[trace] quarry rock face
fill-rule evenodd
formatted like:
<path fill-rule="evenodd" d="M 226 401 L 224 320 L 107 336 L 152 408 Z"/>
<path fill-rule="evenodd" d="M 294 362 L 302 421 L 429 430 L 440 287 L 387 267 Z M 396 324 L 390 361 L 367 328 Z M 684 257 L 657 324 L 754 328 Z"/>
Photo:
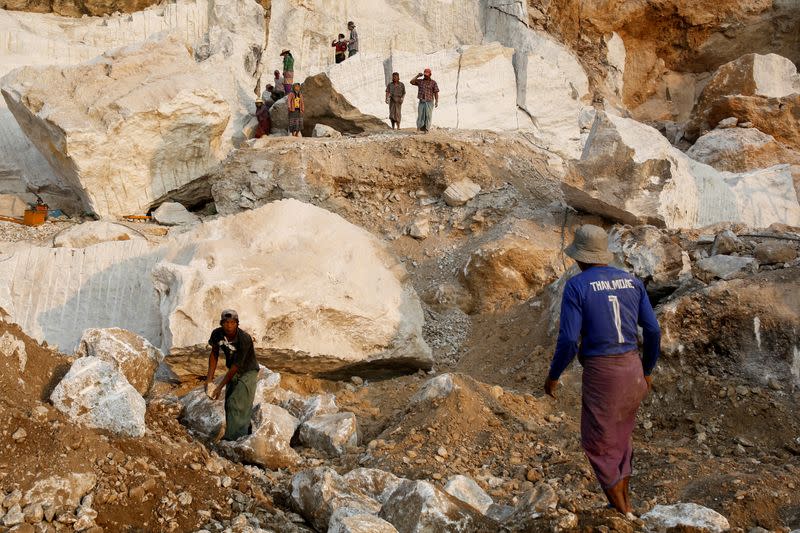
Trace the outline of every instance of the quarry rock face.
<path fill-rule="evenodd" d="M 219 306 L 236 307 L 242 320 L 242 328 L 253 336 L 258 357 L 272 368 L 307 368 L 319 372 L 338 370 L 358 365 L 426 367 L 430 365 L 430 350 L 421 337 L 422 315 L 418 296 L 406 279 L 405 271 L 373 236 L 325 210 L 293 200 L 282 200 L 257 209 L 204 224 L 176 238 L 163 260 L 153 271 L 153 279 L 160 298 L 159 306 L 164 317 L 163 344 L 173 351 L 196 349 L 204 353 L 209 331 L 220 311 Z M 246 297 L 238 288 L 247 285 Z"/>
<path fill-rule="evenodd" d="M 440 106 L 434 112 L 434 127 L 504 130 L 533 129 L 542 141 L 555 149 L 574 155 L 580 154 L 580 132 L 576 121 L 588 93 L 588 79 L 576 57 L 565 47 L 543 32 L 531 29 L 523 21 L 527 19 L 527 7 L 520 6 L 521 13 L 508 13 L 506 7 L 457 0 L 452 3 L 366 2 L 358 16 L 359 54 L 335 65 L 327 36 L 346 31 L 341 22 L 347 19 L 340 5 L 322 0 L 299 7 L 285 0 L 272 1 L 268 42 L 264 55 L 273 67 L 280 68 L 278 53 L 284 49 L 291 49 L 295 59 L 295 80 L 324 73 L 331 81 L 337 93 L 362 112 L 388 124 L 388 107 L 384 101 L 384 91 L 392 72 L 398 72 L 407 92 L 403 110 L 403 125 L 413 126 L 417 115 L 417 89 L 408 82 L 425 68 L 431 68 L 440 89 Z M 321 122 L 343 131 L 330 119 Z"/>
<path fill-rule="evenodd" d="M 800 208 L 789 165 L 779 165 L 762 170 L 739 174 L 719 172 L 709 166 L 696 162 L 675 148 L 655 130 L 638 122 L 605 114 L 598 114 L 573 177 L 564 183 L 565 195 L 573 206 L 626 223 L 645 223 L 669 227 L 700 227 L 723 221 L 742 222 L 754 227 L 765 227 L 775 222 L 793 225 L 800 223 Z"/>
<path fill-rule="evenodd" d="M 481 43 L 483 35 L 481 20 L 484 6 L 467 0 L 457 0 L 448 3 L 380 0 L 376 1 L 359 0 L 353 7 L 359 14 L 356 21 L 359 38 L 359 54 L 373 55 L 382 59 L 388 58 L 393 50 L 414 51 L 424 54 L 463 44 Z M 331 41 L 338 33 L 347 33 L 348 10 L 342 4 L 328 0 L 315 0 L 302 7 L 288 0 L 272 0 L 268 42 L 264 56 L 278 68 L 279 54 L 282 49 L 291 49 L 295 58 L 295 79 L 336 68 Z M 385 106 L 383 92 L 386 80 L 381 92 L 372 96 L 377 104 Z M 421 69 L 416 67 L 413 72 L 401 73 L 401 80 L 406 82 Z M 297 43 L 308 43 L 304 47 Z"/>
<path fill-rule="evenodd" d="M 582 143 L 578 119 L 582 109 L 588 102 L 589 82 L 584 68 L 572 52 L 550 36 L 529 26 L 530 10 L 526 3 L 510 3 L 499 0 L 490 0 L 486 14 L 486 38 L 490 41 L 495 40 L 515 50 L 513 61 L 516 75 L 517 105 L 530 119 L 537 137 L 550 149 L 566 157 L 579 157 Z"/>
<path fill-rule="evenodd" d="M 34 46 L 65 47 L 68 59 L 47 67 L 25 67 L 4 78 L 2 84 L 7 105 L 29 142 L 21 141 L 14 126 L 7 126 L 20 151 L 27 154 L 31 142 L 41 155 L 12 156 L 14 167 L 27 182 L 52 184 L 75 192 L 85 208 L 102 216 L 144 213 L 149 203 L 180 184 L 193 180 L 226 155 L 236 142 L 243 140 L 242 128 L 250 119 L 252 100 L 246 95 L 257 84 L 258 72 L 257 52 L 263 43 L 263 8 L 248 0 L 235 3 L 235 7 L 197 0 L 169 7 L 156 7 L 119 22 L 76 21 L 69 19 L 60 25 L 48 20 L 41 25 L 34 14 L 12 14 L 6 24 L 20 28 L 22 41 Z M 78 66 L 65 66 L 100 55 L 104 58 Z M 54 64 L 49 55 L 46 60 L 18 63 L 26 65 Z M 129 180 L 127 189 L 122 185 L 121 175 Z M 168 32 L 145 40 L 163 29 Z M 30 29 L 42 27 L 42 34 Z M 158 20 L 168 16 L 170 23 Z"/>
<path fill-rule="evenodd" d="M 144 239 L 100 243 L 84 249 L 34 247 L 23 244 L 4 243 L 0 245 L 9 258 L 4 269 L 0 269 L 0 306 L 33 337 L 69 353 L 74 351 L 84 330 L 92 328 L 122 327 L 147 339 L 155 346 L 161 347 L 161 321 L 157 297 L 149 274 L 164 252 Z"/>
<path fill-rule="evenodd" d="M 66 1 L 50 0 L 5 0 L 0 3 L 0 8 L 8 10 L 22 11 L 34 13 L 53 13 L 64 16 L 73 17 L 80 17 L 84 15 L 100 16 L 107 15 L 117 12 L 129 13 L 139 11 L 146 8 L 154 2 L 150 0 L 87 0 L 70 0 Z"/>
<path fill-rule="evenodd" d="M 25 68 L 5 78 L 3 94 L 10 109 L 25 132 L 62 178 L 83 200 L 87 210 L 103 216 L 143 213 L 153 200 L 195 178 L 224 157 L 225 148 L 222 136 L 231 118 L 230 109 L 222 96 L 199 72 L 187 48 L 175 38 L 162 41 L 150 41 L 140 46 L 106 53 L 99 61 L 83 66 L 59 68 Z"/>
<path fill-rule="evenodd" d="M 0 27 L 10 38 L 1 44 L 0 77 L 21 66 L 74 65 L 91 59 L 109 50 L 139 43 L 155 33 L 168 32 L 187 44 L 192 44 L 204 38 L 209 28 L 209 7 L 214 4 L 205 0 L 183 0 L 178 2 L 159 5 L 127 15 L 120 14 L 104 17 L 69 18 L 30 12 L 16 12 L 0 10 Z M 63 181 L 22 130 L 4 102 L 0 99 L 0 137 L 5 140 L 0 145 L 0 170 L 41 192 L 45 189 L 55 192 L 63 189 Z M 78 202 L 78 198 L 70 195 L 70 202 Z M 57 2 L 58 6 L 68 6 L 67 2 Z M 58 195 L 62 202 L 67 200 L 63 195 Z M 24 3 L 12 1 L 8 3 L 18 5 Z M 24 2 L 29 7 L 33 3 Z M 80 3 L 85 6 L 93 3 Z M 42 6 L 50 2 L 41 2 Z M 5 9 L 17 9 L 10 6 Z"/>
<path fill-rule="evenodd" d="M 418 109 L 418 88 L 409 83 L 411 79 L 425 68 L 431 68 L 432 76 L 439 88 L 439 106 L 433 111 L 433 127 L 469 129 L 510 130 L 532 127 L 531 120 L 527 115 L 518 111 L 517 104 L 516 77 L 513 62 L 514 50 L 496 43 L 466 46 L 448 50 L 443 50 L 426 56 L 424 66 L 420 64 L 419 53 L 394 51 L 390 57 L 391 71 L 401 73 L 400 79 L 406 86 L 406 96 L 403 108 L 403 122 L 410 127 L 415 127 Z M 494 90 L 486 90 L 486 82 L 493 79 Z M 388 120 L 388 106 L 382 113 Z"/>
<path fill-rule="evenodd" d="M 672 300 L 659 307 L 657 312 L 662 330 L 662 348 L 666 356 L 690 358 L 713 350 L 718 356 L 704 362 L 714 367 L 729 364 L 737 365 L 740 371 L 759 383 L 765 383 L 770 379 L 792 382 L 800 387 L 800 349 L 797 345 L 796 331 L 800 331 L 800 286 L 797 266 L 780 271 L 764 272 L 728 281 L 720 281 Z"/>

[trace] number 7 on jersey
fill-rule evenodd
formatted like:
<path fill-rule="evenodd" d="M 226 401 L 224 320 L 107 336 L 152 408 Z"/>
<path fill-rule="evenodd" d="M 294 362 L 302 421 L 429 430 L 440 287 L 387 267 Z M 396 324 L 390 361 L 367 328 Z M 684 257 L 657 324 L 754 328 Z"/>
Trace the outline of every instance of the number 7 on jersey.
<path fill-rule="evenodd" d="M 621 343 L 626 342 L 622 333 L 622 329 L 620 307 L 619 301 L 617 295 L 609 295 L 608 298 L 611 304 L 614 320 L 614 324 L 616 328 L 618 335 L 618 342 Z"/>

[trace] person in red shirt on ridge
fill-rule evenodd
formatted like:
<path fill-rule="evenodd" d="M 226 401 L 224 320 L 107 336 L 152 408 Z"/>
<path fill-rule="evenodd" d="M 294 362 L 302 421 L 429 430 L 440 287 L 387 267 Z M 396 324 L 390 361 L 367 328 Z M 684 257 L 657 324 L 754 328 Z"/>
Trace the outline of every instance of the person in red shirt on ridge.
<path fill-rule="evenodd" d="M 338 64 L 342 62 L 346 59 L 347 55 L 348 46 L 348 42 L 345 38 L 344 34 L 340 33 L 338 36 L 338 40 L 333 40 L 332 45 L 335 49 L 335 62 Z"/>

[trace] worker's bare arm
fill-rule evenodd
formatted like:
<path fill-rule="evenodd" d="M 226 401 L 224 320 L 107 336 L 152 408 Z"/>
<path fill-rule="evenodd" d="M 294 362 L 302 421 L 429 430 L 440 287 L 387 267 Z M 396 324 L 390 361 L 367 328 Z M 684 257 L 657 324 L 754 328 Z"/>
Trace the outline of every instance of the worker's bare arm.
<path fill-rule="evenodd" d="M 214 399 L 218 399 L 221 393 L 223 387 L 225 387 L 232 379 L 238 371 L 238 366 L 234 364 L 228 371 L 223 379 L 213 392 L 212 397 Z"/>
<path fill-rule="evenodd" d="M 208 371 L 206 379 L 206 383 L 210 384 L 213 380 L 215 374 L 219 353 L 219 349 L 217 346 L 213 346 L 209 358 Z"/>

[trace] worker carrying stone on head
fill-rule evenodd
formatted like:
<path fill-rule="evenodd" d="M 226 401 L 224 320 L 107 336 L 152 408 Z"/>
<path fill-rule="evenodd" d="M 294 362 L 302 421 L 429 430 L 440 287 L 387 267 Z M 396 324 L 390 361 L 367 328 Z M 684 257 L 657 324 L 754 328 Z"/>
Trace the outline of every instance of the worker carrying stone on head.
<path fill-rule="evenodd" d="M 433 107 L 438 107 L 439 99 L 439 91 L 438 84 L 431 77 L 432 73 L 430 68 L 426 68 L 423 73 L 419 73 L 409 83 L 418 87 L 418 97 L 419 103 L 418 107 L 417 130 L 425 133 L 429 132 L 432 126 Z"/>
<path fill-rule="evenodd" d="M 586 224 L 577 230 L 573 241 L 565 253 L 575 260 L 582 272 L 566 282 L 561 305 L 560 329 L 554 355 L 544 389 L 546 393 L 554 398 L 560 376 L 576 355 L 583 367 L 582 386 L 581 444 L 610 504 L 624 515 L 632 512 L 629 489 L 632 466 L 632 435 L 639 406 L 651 388 L 652 380 L 651 374 L 659 357 L 660 343 L 660 329 L 643 283 L 633 275 L 608 265 L 614 256 L 608 251 L 608 236 L 602 228 Z M 638 325 L 643 329 L 643 358 L 638 351 Z"/>
<path fill-rule="evenodd" d="M 250 433 L 251 416 L 259 368 L 251 336 L 239 328 L 239 317 L 235 310 L 228 309 L 223 311 L 221 315 L 220 326 L 212 331 L 209 341 L 211 349 L 206 385 L 207 394 L 213 399 L 218 399 L 224 386 L 225 388 L 225 407 L 226 427 L 222 440 L 235 440 Z M 215 386 L 213 382 L 220 350 L 224 353 L 228 370 L 221 382 Z"/>

